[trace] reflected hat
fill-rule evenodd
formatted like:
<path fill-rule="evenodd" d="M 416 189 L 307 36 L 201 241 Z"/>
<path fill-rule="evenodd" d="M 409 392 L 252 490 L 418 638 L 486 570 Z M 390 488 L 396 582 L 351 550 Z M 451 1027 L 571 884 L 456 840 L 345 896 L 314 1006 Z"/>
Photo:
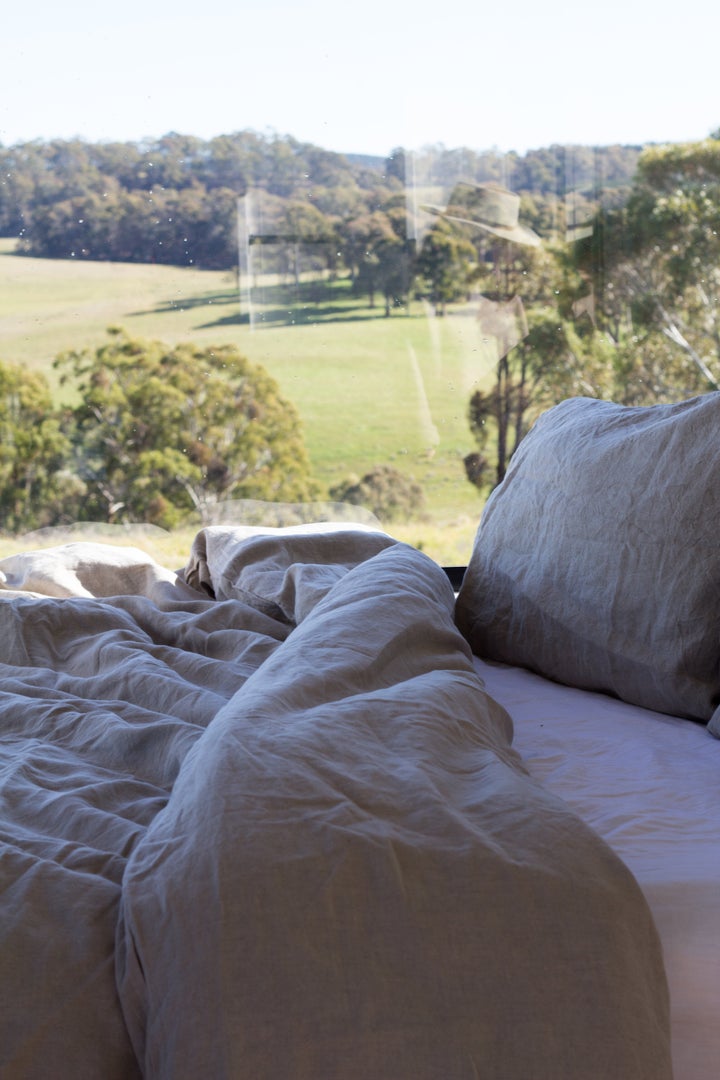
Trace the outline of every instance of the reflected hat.
<path fill-rule="evenodd" d="M 425 204 L 421 207 L 428 212 L 484 231 L 504 239 L 531 246 L 540 246 L 541 240 L 537 234 L 519 223 L 520 196 L 497 184 L 492 183 L 476 184 L 463 181 L 455 184 L 446 208 Z"/>

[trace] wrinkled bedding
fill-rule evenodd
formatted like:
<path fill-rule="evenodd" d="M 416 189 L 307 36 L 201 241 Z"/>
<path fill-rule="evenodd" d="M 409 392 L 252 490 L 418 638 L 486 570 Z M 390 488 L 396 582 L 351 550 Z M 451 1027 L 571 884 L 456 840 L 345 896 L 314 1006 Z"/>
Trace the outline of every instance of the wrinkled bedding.
<path fill-rule="evenodd" d="M 625 864 L 559 799 L 529 775 L 513 747 L 510 717 L 487 693 L 453 620 L 454 593 L 441 570 L 421 553 L 369 528 L 262 530 L 215 527 L 199 532 L 184 571 L 174 575 L 134 549 L 84 543 L 0 560 L 0 778 L 2 858 L 0 862 L 0 1074 L 5 1078 L 247 1077 L 251 1080 L 606 1080 L 610 1077 L 661 1080 L 670 1076 L 667 989 L 657 934 L 644 898 Z"/>

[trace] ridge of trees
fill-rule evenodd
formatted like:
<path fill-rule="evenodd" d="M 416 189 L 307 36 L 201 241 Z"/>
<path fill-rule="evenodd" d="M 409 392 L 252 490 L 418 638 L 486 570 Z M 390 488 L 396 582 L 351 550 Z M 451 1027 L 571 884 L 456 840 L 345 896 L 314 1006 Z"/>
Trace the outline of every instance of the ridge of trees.
<path fill-rule="evenodd" d="M 27 142 L 0 148 L 0 236 L 18 237 L 20 253 L 41 257 L 167 263 L 225 270 L 237 266 L 237 199 L 253 188 L 265 192 L 279 221 L 295 206 L 314 210 L 323 220 L 323 230 L 345 258 L 364 219 L 391 211 L 404 191 L 406 150 L 397 147 L 384 161 L 363 155 L 343 155 L 285 136 L 242 131 L 207 140 L 173 132 L 156 139 L 137 142 L 89 142 L 78 139 Z M 422 148 L 413 158 L 424 185 L 450 187 L 458 178 L 501 182 L 526 196 L 525 220 L 544 235 L 557 224 L 557 206 L 571 188 L 583 214 L 600 188 L 621 200 L 629 188 L 641 147 L 550 147 L 521 154 L 446 148 L 439 145 Z"/>

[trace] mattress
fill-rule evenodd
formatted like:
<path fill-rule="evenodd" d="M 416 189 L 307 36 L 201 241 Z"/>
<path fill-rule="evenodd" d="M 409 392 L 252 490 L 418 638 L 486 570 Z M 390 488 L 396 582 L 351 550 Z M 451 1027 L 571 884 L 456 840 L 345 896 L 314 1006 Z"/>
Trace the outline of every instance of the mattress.
<path fill-rule="evenodd" d="M 608 696 L 559 685 L 526 670 L 474 660 L 489 693 L 508 710 L 515 725 L 514 743 L 532 775 L 565 801 L 609 844 L 634 874 L 650 906 L 661 937 L 670 990 L 675 1080 L 707 1080 L 718 1075 L 720 1056 L 720 946 L 714 915 L 720 901 L 720 744 L 703 725 L 631 706 Z"/>

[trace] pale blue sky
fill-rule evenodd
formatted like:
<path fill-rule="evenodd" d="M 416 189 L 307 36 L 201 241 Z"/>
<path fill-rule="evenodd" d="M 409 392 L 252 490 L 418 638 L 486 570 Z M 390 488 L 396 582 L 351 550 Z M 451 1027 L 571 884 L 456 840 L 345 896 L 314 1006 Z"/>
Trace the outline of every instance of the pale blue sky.
<path fill-rule="evenodd" d="M 386 154 L 396 145 L 416 148 L 428 143 L 519 151 L 562 142 L 593 144 L 681 141 L 701 138 L 720 127 L 720 103 L 717 46 L 720 17 L 716 4 L 608 0 L 596 8 L 563 1 L 453 0 L 452 4 L 382 0 L 298 0 L 213 0 L 205 5 L 187 0 L 104 4 L 99 0 L 41 0 L 4 11 L 0 77 L 0 142 L 6 145 L 34 138 L 81 136 L 90 139 L 136 140 L 175 131 L 207 137 L 246 128 L 292 135 L 334 150 Z"/>

